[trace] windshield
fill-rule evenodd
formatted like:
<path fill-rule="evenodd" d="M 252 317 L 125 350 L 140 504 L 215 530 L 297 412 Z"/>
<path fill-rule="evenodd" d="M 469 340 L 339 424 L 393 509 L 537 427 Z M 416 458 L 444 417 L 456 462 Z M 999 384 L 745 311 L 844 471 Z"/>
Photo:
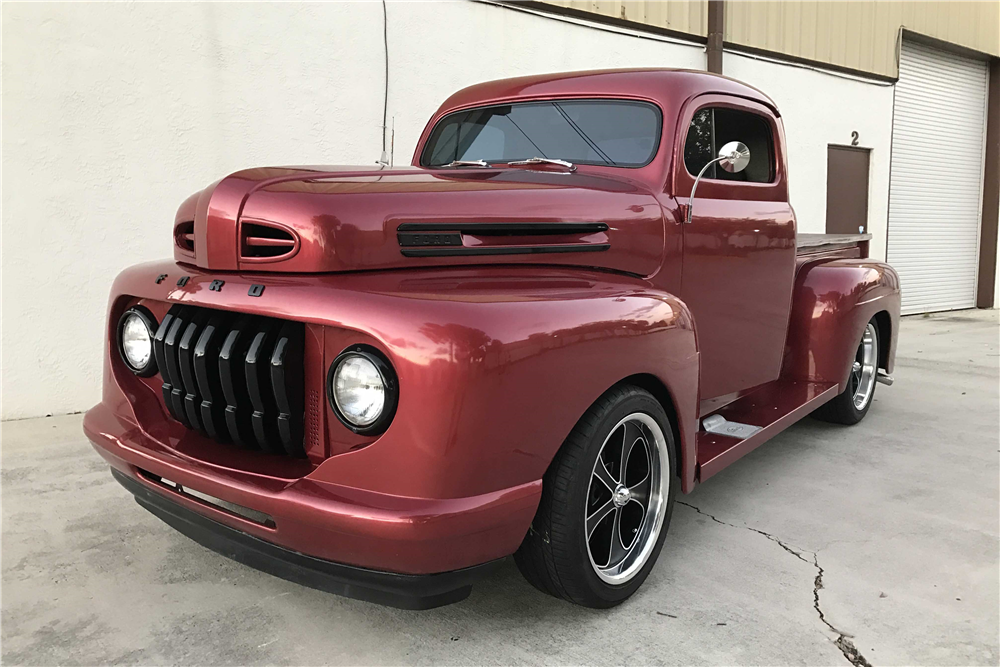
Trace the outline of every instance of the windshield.
<path fill-rule="evenodd" d="M 435 126 L 421 156 L 421 165 L 433 167 L 448 165 L 456 161 L 484 160 L 489 163 L 505 163 L 537 157 L 566 160 L 574 163 L 638 168 L 649 163 L 655 155 L 660 139 L 661 116 L 657 107 L 649 103 L 619 100 L 564 100 L 505 105 L 473 109 L 448 115 Z"/>

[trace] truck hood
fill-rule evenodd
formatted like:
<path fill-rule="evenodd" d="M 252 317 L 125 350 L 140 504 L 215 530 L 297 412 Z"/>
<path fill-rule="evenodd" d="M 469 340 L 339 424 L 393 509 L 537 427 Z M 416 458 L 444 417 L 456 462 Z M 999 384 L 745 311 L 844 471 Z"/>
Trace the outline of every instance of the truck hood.
<path fill-rule="evenodd" d="M 578 265 L 649 275 L 658 269 L 664 245 L 663 213 L 656 199 L 639 184 L 628 179 L 594 174 L 508 168 L 423 169 L 414 167 L 378 171 L 360 167 L 279 167 L 244 170 L 226 177 L 186 200 L 176 214 L 174 232 L 176 260 L 211 270 L 313 273 L 479 263 L 534 263 Z"/>

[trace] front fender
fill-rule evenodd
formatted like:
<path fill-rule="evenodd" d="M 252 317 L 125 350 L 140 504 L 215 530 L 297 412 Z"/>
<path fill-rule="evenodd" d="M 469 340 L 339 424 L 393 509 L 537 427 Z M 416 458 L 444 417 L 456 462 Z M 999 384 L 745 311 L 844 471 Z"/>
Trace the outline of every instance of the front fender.
<path fill-rule="evenodd" d="M 654 376 L 673 398 L 681 444 L 682 486 L 689 491 L 694 481 L 698 358 L 691 316 L 683 302 L 636 279 L 595 272 L 508 268 L 397 274 L 386 309 L 377 328 L 361 317 L 347 325 L 364 329 L 384 348 L 399 375 L 400 397 L 396 417 L 384 435 L 366 447 L 330 458 L 312 475 L 334 483 L 408 495 L 441 498 L 472 496 L 540 480 L 559 448 L 583 413 L 608 389 L 630 375 Z"/>
<path fill-rule="evenodd" d="M 882 353 L 879 366 L 891 373 L 895 353 L 900 307 L 900 289 L 898 274 L 888 264 L 864 259 L 844 259 L 802 266 L 796 277 L 790 321 L 782 372 L 783 377 L 814 382 L 836 382 L 842 391 L 846 387 L 852 361 L 865 326 L 876 314 L 885 313 L 883 322 L 887 323 L 888 332 L 880 330 Z"/>
<path fill-rule="evenodd" d="M 589 270 L 507 266 L 301 275 L 218 273 L 169 261 L 132 267 L 121 274 L 113 287 L 108 322 L 108 337 L 125 306 L 138 298 L 159 313 L 178 303 L 306 322 L 307 451 L 315 468 L 308 472 L 310 480 L 397 496 L 436 499 L 470 498 L 538 482 L 575 423 L 602 393 L 628 376 L 643 375 L 671 395 L 679 433 L 683 489 L 690 490 L 694 481 L 698 357 L 691 314 L 680 300 L 640 279 Z M 380 436 L 359 436 L 348 430 L 330 408 L 324 380 L 328 366 L 342 350 L 359 342 L 374 346 L 390 360 L 399 378 L 399 400 L 394 420 Z M 166 418 L 159 402 L 157 377 L 145 384 L 115 365 L 117 357 L 106 349 L 105 405 L 151 432 L 163 431 L 163 439 L 184 438 L 198 451 L 199 435 Z M 251 284 L 265 285 L 260 297 L 247 295 Z M 221 292 L 209 287 L 217 280 L 225 280 Z"/>

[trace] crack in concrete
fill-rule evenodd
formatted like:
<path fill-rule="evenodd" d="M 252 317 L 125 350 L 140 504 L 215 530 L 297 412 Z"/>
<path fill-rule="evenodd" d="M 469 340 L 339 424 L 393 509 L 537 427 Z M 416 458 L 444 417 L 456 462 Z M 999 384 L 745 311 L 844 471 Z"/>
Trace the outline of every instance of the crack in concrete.
<path fill-rule="evenodd" d="M 823 580 L 824 570 L 818 562 L 818 557 L 816 552 L 803 549 L 799 550 L 794 549 L 776 537 L 764 531 L 745 525 L 741 526 L 723 521 L 693 505 L 677 500 L 678 504 L 688 507 L 719 524 L 740 529 L 745 529 L 763 536 L 800 560 L 815 567 L 817 572 L 814 582 L 813 595 L 813 606 L 821 622 L 838 636 L 833 642 L 849 662 L 856 667 L 872 667 L 871 663 L 864 657 L 850 639 L 854 636 L 837 628 L 827 620 L 820 606 L 820 591 L 823 587 Z M 804 557 L 803 553 L 811 554 L 811 560 Z"/>

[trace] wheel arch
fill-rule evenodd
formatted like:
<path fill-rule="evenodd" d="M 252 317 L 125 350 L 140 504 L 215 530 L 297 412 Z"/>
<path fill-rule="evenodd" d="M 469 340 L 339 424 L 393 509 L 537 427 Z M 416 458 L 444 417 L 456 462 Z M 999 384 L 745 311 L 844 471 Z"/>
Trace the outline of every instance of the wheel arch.
<path fill-rule="evenodd" d="M 685 405 L 675 395 L 676 391 L 671 389 L 658 375 L 648 372 L 638 372 L 625 377 L 608 387 L 587 406 L 587 411 L 608 392 L 617 387 L 628 385 L 637 387 L 650 393 L 665 411 L 670 422 L 670 428 L 678 468 L 677 472 L 681 482 L 680 490 L 684 493 L 690 493 L 695 485 L 697 455 L 696 448 L 697 415 L 693 414 L 685 416 Z M 555 459 L 554 455 L 548 464 L 547 469 L 551 467 Z M 586 410 L 580 414 L 581 418 L 586 414 Z"/>
<path fill-rule="evenodd" d="M 675 455 L 681 479 L 685 478 L 684 474 L 688 463 L 679 422 L 678 414 L 674 399 L 668 387 L 657 376 L 650 373 L 638 373 L 625 378 L 617 384 L 622 385 L 634 385 L 649 392 L 663 408 L 669 418 L 674 444 Z"/>
<path fill-rule="evenodd" d="M 885 370 L 889 372 L 888 365 L 890 344 L 886 344 L 894 339 L 892 337 L 893 331 L 891 314 L 886 310 L 880 310 L 873 317 L 879 342 L 878 349 L 878 360 L 877 367 Z"/>

